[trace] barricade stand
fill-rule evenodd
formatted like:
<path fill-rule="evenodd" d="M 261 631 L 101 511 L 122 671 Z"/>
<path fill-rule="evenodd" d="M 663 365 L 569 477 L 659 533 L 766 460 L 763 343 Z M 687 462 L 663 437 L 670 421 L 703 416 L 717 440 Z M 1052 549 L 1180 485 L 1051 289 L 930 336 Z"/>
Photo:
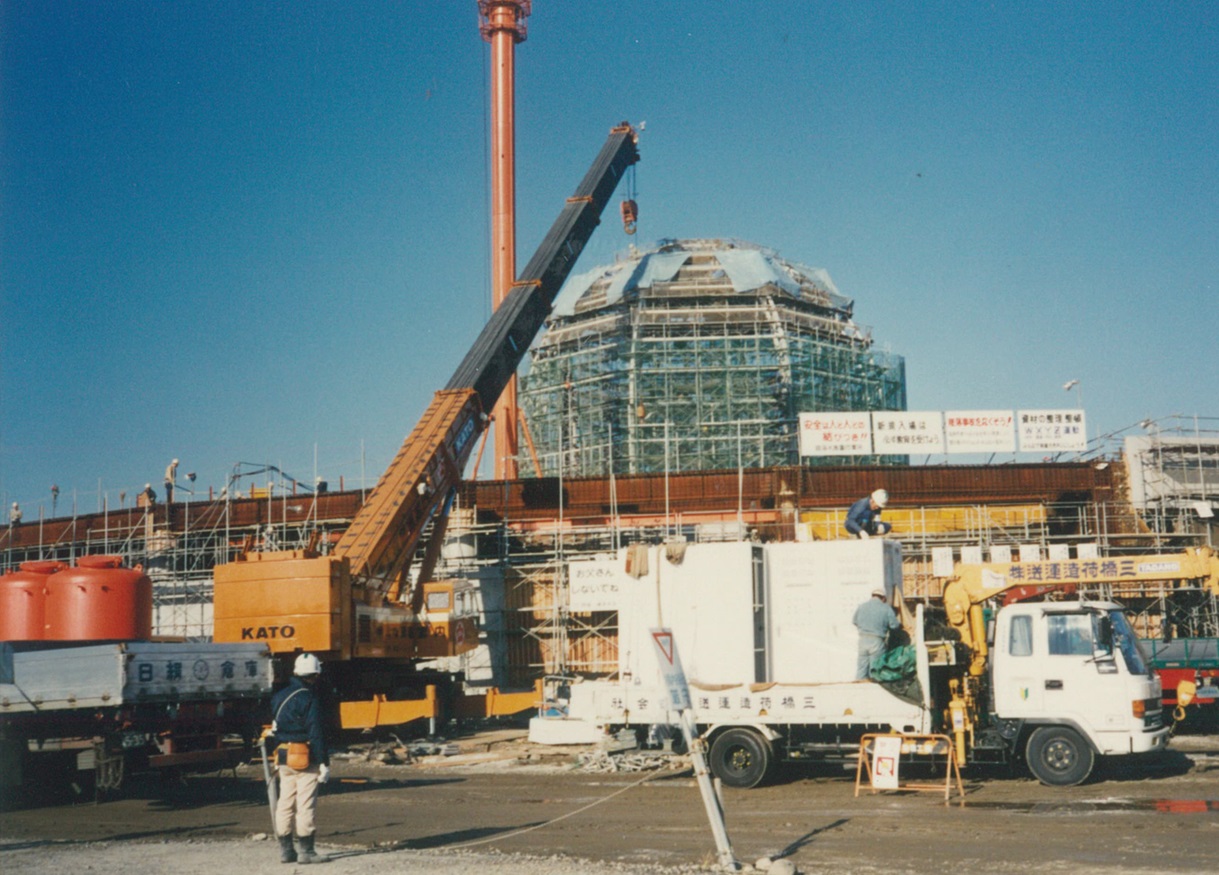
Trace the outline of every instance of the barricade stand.
<path fill-rule="evenodd" d="M 855 796 L 858 797 L 865 776 L 871 792 L 887 789 L 943 793 L 946 805 L 950 801 L 954 784 L 963 807 L 965 794 L 952 740 L 949 736 L 940 734 L 918 734 L 888 733 L 884 734 L 866 734 L 861 739 L 856 775 Z M 943 755 L 947 761 L 944 783 L 901 783 L 898 762 L 900 755 L 913 755 Z M 891 756 L 884 758 L 885 762 L 874 767 L 871 757 L 878 745 L 892 748 Z"/>

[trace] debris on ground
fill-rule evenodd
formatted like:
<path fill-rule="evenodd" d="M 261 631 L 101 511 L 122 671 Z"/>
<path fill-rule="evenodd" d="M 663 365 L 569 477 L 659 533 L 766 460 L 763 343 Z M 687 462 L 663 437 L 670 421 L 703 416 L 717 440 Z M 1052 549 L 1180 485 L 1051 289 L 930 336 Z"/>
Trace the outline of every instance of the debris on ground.
<path fill-rule="evenodd" d="M 582 771 L 598 773 L 653 771 L 663 769 L 678 769 L 690 767 L 688 757 L 663 751 L 645 751 L 637 750 L 619 753 L 611 753 L 601 749 L 582 753 L 577 756 L 578 768 Z"/>

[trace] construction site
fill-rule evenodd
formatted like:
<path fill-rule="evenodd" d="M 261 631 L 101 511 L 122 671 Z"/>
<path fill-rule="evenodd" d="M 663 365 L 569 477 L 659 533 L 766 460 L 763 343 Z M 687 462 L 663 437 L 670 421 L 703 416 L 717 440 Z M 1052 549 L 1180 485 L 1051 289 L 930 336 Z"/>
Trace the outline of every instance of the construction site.
<path fill-rule="evenodd" d="M 618 770 L 628 752 L 689 766 L 710 820 L 722 871 L 742 868 L 724 833 L 725 789 L 757 791 L 776 822 L 798 807 L 803 787 L 774 784 L 780 767 L 853 769 L 861 833 L 868 811 L 860 790 L 933 791 L 946 803 L 984 797 L 992 776 L 1022 774 L 1076 802 L 1086 781 L 1164 773 L 1176 780 L 1211 761 L 1179 754 L 1173 736 L 1205 735 L 1219 720 L 1219 417 L 1173 416 L 1090 436 L 1083 404 L 1065 410 L 911 410 L 906 357 L 868 325 L 868 289 L 838 289 L 828 267 L 810 267 L 760 241 L 693 235 L 635 243 L 642 124 L 615 122 L 528 261 L 516 262 L 514 50 L 525 39 L 530 0 L 478 0 L 480 34 L 490 45 L 490 315 L 370 490 L 295 477 L 275 466 L 236 463 L 221 492 L 185 489 L 172 460 L 160 501 L 149 485 L 134 501 L 86 512 L 13 512 L 0 534 L 0 791 L 46 783 L 104 802 L 135 774 L 195 775 L 261 809 L 256 763 L 261 766 L 279 842 L 275 768 L 289 769 L 288 749 L 328 741 L 364 751 L 343 759 L 343 828 L 393 852 L 398 823 L 370 826 L 355 805 L 366 788 L 417 792 L 459 828 L 427 834 L 425 802 L 409 817 L 413 850 L 512 840 L 569 815 L 540 814 L 518 829 L 515 817 L 539 795 L 575 806 L 561 775 L 489 777 L 485 800 L 462 795 L 482 777 L 405 782 L 380 768 L 458 753 L 447 733 L 511 726 L 517 765 L 556 761 L 538 748 L 592 747 L 602 768 Z M 285 737 L 280 765 L 270 700 L 303 675 L 319 683 L 310 742 Z M 645 864 L 666 853 L 676 865 L 706 855 L 704 835 L 655 839 L 669 850 L 619 854 L 601 830 L 580 828 L 594 838 L 556 842 L 561 851 Z M 608 264 L 579 262 L 595 231 L 620 219 L 627 244 Z M 617 821 L 625 837 L 661 821 L 644 806 Z M 842 818 L 766 854 L 793 857 L 816 833 L 848 826 Z M 1029 787 L 1010 780 L 994 792 L 995 806 L 1008 806 Z M 937 774 L 942 784 L 900 783 L 899 767 Z M 221 836 L 256 820 L 246 811 L 214 827 Z M 773 829 L 759 814 L 747 833 L 758 847 Z M 17 813 L 9 820 L 36 836 L 48 826 Z M 680 790 L 673 783 L 655 789 L 664 809 Z M 80 820 L 84 840 L 108 828 Z M 961 838 L 961 855 L 984 852 Z"/>
<path fill-rule="evenodd" d="M 618 664 L 613 613 L 580 615 L 567 610 L 565 568 L 571 560 L 612 553 L 632 543 L 753 539 L 765 541 L 830 540 L 848 536 L 842 525 L 849 504 L 882 482 L 895 498 L 886 513 L 902 543 L 907 596 L 938 596 L 941 583 L 930 573 L 933 549 L 993 551 L 1031 549 L 1044 558 L 1081 544 L 1096 544 L 1100 555 L 1167 553 L 1215 544 L 1215 520 L 1204 512 L 1219 497 L 1219 436 L 1192 431 L 1192 420 L 1124 439 L 1117 452 L 1075 462 L 978 466 L 750 466 L 706 471 L 690 440 L 684 471 L 630 474 L 568 475 L 464 482 L 458 491 L 435 575 L 477 581 L 484 647 L 458 658 L 471 684 L 520 689 L 547 675 L 612 673 Z M 154 584 L 154 633 L 206 640 L 213 632 L 213 569 L 251 548 L 332 551 L 367 497 L 360 490 L 314 492 L 274 472 L 258 476 L 257 497 L 177 502 L 21 523 L 0 530 L 0 554 L 7 569 L 38 559 L 67 562 L 92 554 L 121 555 L 128 565 L 145 567 Z M 1119 594 L 1141 617 L 1144 637 L 1160 637 L 1164 616 L 1177 627 L 1179 637 L 1219 638 L 1219 615 L 1213 590 L 1165 584 Z M 706 444 L 716 460 L 723 451 Z M 728 379 L 720 370 L 709 381 Z"/>

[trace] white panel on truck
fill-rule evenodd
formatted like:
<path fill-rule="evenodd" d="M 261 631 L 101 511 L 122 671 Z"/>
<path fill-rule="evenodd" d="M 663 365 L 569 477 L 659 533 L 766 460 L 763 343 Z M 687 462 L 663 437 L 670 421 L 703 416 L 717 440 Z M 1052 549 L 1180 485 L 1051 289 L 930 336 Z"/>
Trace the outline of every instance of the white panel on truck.
<path fill-rule="evenodd" d="M 645 677 L 650 682 L 660 674 L 650 628 L 665 626 L 673 629 L 676 646 L 689 681 L 693 684 L 749 683 L 753 681 L 753 639 L 750 620 L 753 608 L 751 543 L 715 543 L 696 545 L 674 560 L 667 558 L 664 546 L 649 550 L 648 573 L 640 579 L 627 577 L 620 591 L 619 626 L 619 661 L 623 680 L 629 682 Z"/>
<path fill-rule="evenodd" d="M 770 648 L 776 683 L 830 683 L 855 681 L 858 634 L 852 620 L 857 607 L 869 599 L 874 589 L 883 588 L 890 594 L 901 586 L 899 545 L 879 539 L 770 544 L 766 549 L 769 604 Z"/>

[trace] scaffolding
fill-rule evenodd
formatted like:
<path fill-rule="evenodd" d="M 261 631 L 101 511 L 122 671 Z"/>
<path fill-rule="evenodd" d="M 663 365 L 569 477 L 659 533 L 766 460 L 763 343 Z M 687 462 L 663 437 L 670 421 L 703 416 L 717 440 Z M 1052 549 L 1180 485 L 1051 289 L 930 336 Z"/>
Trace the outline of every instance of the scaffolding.
<path fill-rule="evenodd" d="M 686 471 L 799 464 L 798 415 L 802 412 L 861 410 L 903 410 L 907 407 L 904 358 L 876 349 L 869 330 L 853 322 L 853 301 L 838 293 L 826 272 L 784 261 L 770 250 L 732 240 L 677 240 L 584 275 L 566 290 L 532 354 L 529 373 L 522 380 L 522 405 L 536 457 L 524 461 L 532 476 Z M 906 457 L 859 457 L 858 463 L 905 463 Z"/>
<path fill-rule="evenodd" d="M 12 526 L 0 531 L 0 561 L 6 570 L 30 560 L 57 560 L 72 566 L 80 556 L 113 555 L 122 557 L 125 566 L 143 568 L 153 584 L 152 632 L 155 636 L 210 641 L 213 629 L 213 569 L 251 548 L 289 550 L 311 547 L 326 552 L 350 522 L 350 509 L 358 506 L 358 493 L 344 503 L 342 495 L 326 496 L 338 501 L 319 502 L 316 496 L 294 494 L 286 487 L 261 489 L 262 499 L 191 501 L 147 505 L 29 523 L 21 527 L 21 538 Z M 324 512 L 331 504 L 342 506 L 339 511 Z"/>
<path fill-rule="evenodd" d="M 832 486 L 844 472 L 817 471 L 819 487 L 783 492 L 791 477 L 748 471 L 750 502 L 725 485 L 738 479 L 735 473 L 648 477 L 622 488 L 629 500 L 620 506 L 612 477 L 606 489 L 594 490 L 592 481 L 506 481 L 486 484 L 481 506 L 460 500 L 453 509 L 437 576 L 472 579 L 480 590 L 483 648 L 455 659 L 466 678 L 503 688 L 520 688 L 545 675 L 609 676 L 618 670 L 616 612 L 571 610 L 566 576 L 569 561 L 613 555 L 628 544 L 686 541 L 844 537 L 842 503 L 826 506 L 827 490 L 853 488 L 854 481 Z M 247 549 L 331 549 L 361 505 L 360 492 L 296 495 L 283 488 L 266 497 L 179 503 L 23 524 L 0 531 L 0 559 L 6 569 L 35 558 L 73 562 L 83 554 L 121 554 L 129 565 L 145 566 L 154 583 L 154 634 L 206 639 L 211 633 L 212 568 Z M 1021 500 L 1013 483 L 1032 479 L 1033 468 L 1006 479 L 984 477 L 986 469 L 935 470 L 946 495 L 962 495 L 981 478 L 992 491 L 1013 493 L 1006 503 L 942 499 L 886 509 L 903 545 L 905 593 L 914 598 L 938 598 L 942 581 L 931 573 L 935 548 L 1035 547 L 1040 555 L 1086 543 L 1096 545 L 1101 555 L 1138 554 L 1212 544 L 1208 529 L 1185 530 L 1183 519 L 1172 534 L 1150 532 L 1126 501 L 1097 499 L 1112 494 L 1106 468 L 1092 491 L 1077 489 L 1081 466 L 1045 465 Z M 1213 593 L 1157 585 L 1127 590 L 1111 589 L 1103 594 L 1119 599 L 1137 617 L 1140 634 L 1155 638 L 1167 622 L 1176 635 L 1219 636 L 1219 609 Z M 1050 501 L 1031 497 L 1074 470 L 1076 477 L 1061 481 L 1071 487 L 1047 491 L 1079 496 Z M 760 483 L 768 483 L 770 500 L 760 500 Z"/>

